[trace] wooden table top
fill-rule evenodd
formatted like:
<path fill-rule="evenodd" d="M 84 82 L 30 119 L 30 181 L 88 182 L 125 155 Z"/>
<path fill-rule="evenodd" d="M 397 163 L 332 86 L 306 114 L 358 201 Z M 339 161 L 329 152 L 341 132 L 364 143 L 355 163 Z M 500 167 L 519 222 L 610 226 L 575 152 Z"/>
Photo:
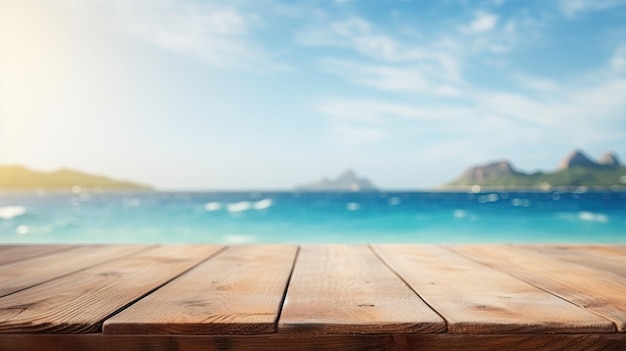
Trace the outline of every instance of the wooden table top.
<path fill-rule="evenodd" d="M 307 245 L 255 245 L 227 246 L 195 245 L 0 245 L 0 350 L 80 350 L 321 350 L 330 349 L 363 350 L 559 350 L 626 350 L 626 246 L 622 245 Z"/>

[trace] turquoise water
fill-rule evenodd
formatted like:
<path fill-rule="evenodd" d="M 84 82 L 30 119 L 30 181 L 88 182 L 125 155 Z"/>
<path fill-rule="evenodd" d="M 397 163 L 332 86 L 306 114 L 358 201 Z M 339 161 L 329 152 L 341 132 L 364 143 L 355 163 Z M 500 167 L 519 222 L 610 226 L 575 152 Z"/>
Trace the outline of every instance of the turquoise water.
<path fill-rule="evenodd" d="M 335 193 L 251 192 L 143 193 L 66 193 L 0 193 L 0 243 L 230 243 L 379 243 L 383 242 L 440 243 L 553 242 L 626 243 L 626 192 L 591 192 L 579 193 L 533 192 L 524 193 L 508 192 L 467 193 L 441 192 Z"/>

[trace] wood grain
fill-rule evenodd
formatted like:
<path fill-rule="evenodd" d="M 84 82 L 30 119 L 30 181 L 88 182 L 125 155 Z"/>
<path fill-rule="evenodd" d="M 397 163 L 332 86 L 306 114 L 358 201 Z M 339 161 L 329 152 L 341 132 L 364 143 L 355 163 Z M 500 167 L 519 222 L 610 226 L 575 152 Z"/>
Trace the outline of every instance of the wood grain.
<path fill-rule="evenodd" d="M 99 331 L 102 320 L 194 266 L 219 250 L 221 246 L 209 245 L 171 245 L 151 248 L 133 255 L 124 257 L 68 275 L 28 289 L 0 298 L 0 333 L 82 333 Z"/>
<path fill-rule="evenodd" d="M 441 247 L 418 245 L 377 245 L 373 248 L 389 266 L 396 272 L 434 309 L 447 321 L 448 333 L 573 333 L 614 332 L 615 328 L 611 322 L 511 276 L 471 261 Z"/>
<path fill-rule="evenodd" d="M 609 272 L 626 279 L 626 251 L 617 247 L 590 245 L 532 245 L 524 245 L 525 248 L 533 250 L 543 254 L 558 258 L 574 264 L 581 265 L 605 272 Z"/>
<path fill-rule="evenodd" d="M 445 330 L 445 322 L 417 296 L 365 246 L 349 245 L 328 245 L 324 246 L 303 246 L 300 251 L 291 280 L 279 322 L 278 331 L 284 333 L 386 333 L 441 332 Z"/>
<path fill-rule="evenodd" d="M 205 336 L 173 335 L 129 335 L 95 334 L 56 335 L 50 334 L 26 334 L 0 335 L 0 351 L 81 351 L 85 350 L 100 351 L 227 351 L 291 351 L 295 350 L 304 351 L 334 350 L 353 351 L 480 351 L 624 351 L 626 343 L 626 334 L 502 334 L 496 335 L 474 334 L 444 334 L 370 334 L 366 335 L 298 334 L 233 335 Z"/>
<path fill-rule="evenodd" d="M 276 332 L 276 322 L 298 247 L 294 245 L 259 245 L 257 246 L 237 246 L 229 248 L 210 260 L 205 262 L 137 303 L 106 321 L 103 326 L 104 333 L 136 334 L 141 333 L 164 334 L 251 334 Z"/>
<path fill-rule="evenodd" d="M 50 253 L 67 249 L 73 247 L 70 245 L 0 245 L 0 265 L 30 258 Z"/>
<path fill-rule="evenodd" d="M 0 266 L 0 296 L 4 296 L 72 273 L 125 255 L 145 249 L 148 246 L 127 245 L 117 246 L 90 245 L 92 246 L 79 246 L 41 256 L 34 257 L 29 259 Z"/>
<path fill-rule="evenodd" d="M 508 273 L 516 277 L 608 319 L 612 321 L 620 332 L 624 332 L 626 323 L 626 280 L 612 273 L 603 271 L 561 260 L 535 250 L 513 245 L 482 245 L 480 246 L 454 246 L 454 250 L 474 260 Z"/>

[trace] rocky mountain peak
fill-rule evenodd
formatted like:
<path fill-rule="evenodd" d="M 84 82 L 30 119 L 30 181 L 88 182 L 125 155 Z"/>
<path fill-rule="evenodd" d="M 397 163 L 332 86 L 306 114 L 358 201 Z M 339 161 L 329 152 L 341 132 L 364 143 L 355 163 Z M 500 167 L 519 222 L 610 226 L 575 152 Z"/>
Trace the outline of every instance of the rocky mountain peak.
<path fill-rule="evenodd" d="M 512 165 L 509 161 L 502 160 L 483 165 L 472 167 L 466 170 L 462 175 L 460 179 L 465 182 L 469 183 L 474 182 L 480 183 L 489 180 L 497 178 L 504 175 L 517 174 L 518 172 L 514 169 Z"/>
<path fill-rule="evenodd" d="M 615 167 L 619 167 L 621 164 L 618 157 L 616 153 L 610 152 L 606 152 L 599 160 L 599 164 L 603 165 L 604 166 Z"/>
<path fill-rule="evenodd" d="M 580 150 L 575 150 L 566 156 L 561 162 L 558 168 L 561 170 L 568 169 L 576 167 L 593 168 L 598 166 L 598 164 L 590 159 L 589 157 Z"/>
<path fill-rule="evenodd" d="M 337 178 L 333 179 L 324 178 L 318 181 L 302 185 L 296 187 L 296 189 L 303 191 L 376 191 L 376 187 L 366 178 L 359 178 L 353 170 L 349 169 L 340 174 Z"/>

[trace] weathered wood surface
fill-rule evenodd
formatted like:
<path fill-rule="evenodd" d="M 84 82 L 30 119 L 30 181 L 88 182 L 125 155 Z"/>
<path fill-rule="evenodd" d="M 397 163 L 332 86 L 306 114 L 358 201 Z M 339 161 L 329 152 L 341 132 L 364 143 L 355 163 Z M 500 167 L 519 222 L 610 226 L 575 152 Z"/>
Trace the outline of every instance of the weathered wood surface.
<path fill-rule="evenodd" d="M 101 322 L 107 317 L 204 260 L 219 249 L 219 246 L 186 245 L 182 246 L 161 246 L 142 251 L 135 255 L 124 257 L 56 279 L 4 297 L 0 298 L 0 333 L 79 333 L 99 331 Z"/>
<path fill-rule="evenodd" d="M 4 296 L 29 287 L 66 275 L 73 273 L 90 267 L 146 248 L 143 246 L 128 245 L 120 246 L 103 246 L 95 245 L 93 246 L 79 246 L 49 254 L 0 266 L 0 296 Z"/>
<path fill-rule="evenodd" d="M 450 333 L 589 333 L 597 332 L 602 333 L 615 331 L 615 327 L 610 321 L 575 306 L 555 296 L 506 274 L 473 262 L 441 247 L 409 245 L 378 245 L 373 248 L 428 304 L 445 318 Z"/>
<path fill-rule="evenodd" d="M 0 246 L 0 265 L 26 259 L 33 257 L 42 255 L 70 248 L 70 245 L 7 245 L 3 246 Z"/>
<path fill-rule="evenodd" d="M 375 333 L 442 332 L 446 329 L 444 321 L 433 311 L 371 252 L 367 246 L 328 245 L 302 247 L 297 260 L 279 323 L 279 332 L 318 333 Z"/>
<path fill-rule="evenodd" d="M 134 334 L 146 333 L 161 334 L 252 334 L 276 332 L 276 322 L 298 247 L 294 245 L 260 245 L 231 247 L 213 258 L 196 267 L 176 280 L 108 320 L 103 327 L 104 333 Z"/>
<path fill-rule="evenodd" d="M 452 249 L 484 264 L 508 273 L 517 278 L 549 292 L 583 308 L 593 312 L 610 320 L 616 325 L 618 331 L 624 332 L 626 328 L 626 279 L 607 271 L 590 267 L 588 263 L 577 264 L 570 261 L 560 259 L 528 247 L 509 245 L 497 245 L 483 246 L 474 245 L 470 246 L 457 246 Z"/>
<path fill-rule="evenodd" d="M 610 272 L 626 279 L 626 248 L 610 246 L 593 246 L 571 245 L 567 246 L 559 245 L 523 245 L 525 247 L 541 253 L 541 254 L 558 258 L 572 263 L 587 266 L 605 272 Z"/>
<path fill-rule="evenodd" d="M 258 245 L 223 247 L 214 245 L 90 246 L 24 248 L 20 257 L 20 246 L 0 246 L 0 253 L 14 252 L 10 262 L 0 265 L 0 324 L 0 350 L 277 350 L 318 350 L 322 349 L 363 350 L 626 350 L 626 285 L 625 268 L 626 247 L 595 245 L 478 245 L 472 246 L 366 245 Z"/>

